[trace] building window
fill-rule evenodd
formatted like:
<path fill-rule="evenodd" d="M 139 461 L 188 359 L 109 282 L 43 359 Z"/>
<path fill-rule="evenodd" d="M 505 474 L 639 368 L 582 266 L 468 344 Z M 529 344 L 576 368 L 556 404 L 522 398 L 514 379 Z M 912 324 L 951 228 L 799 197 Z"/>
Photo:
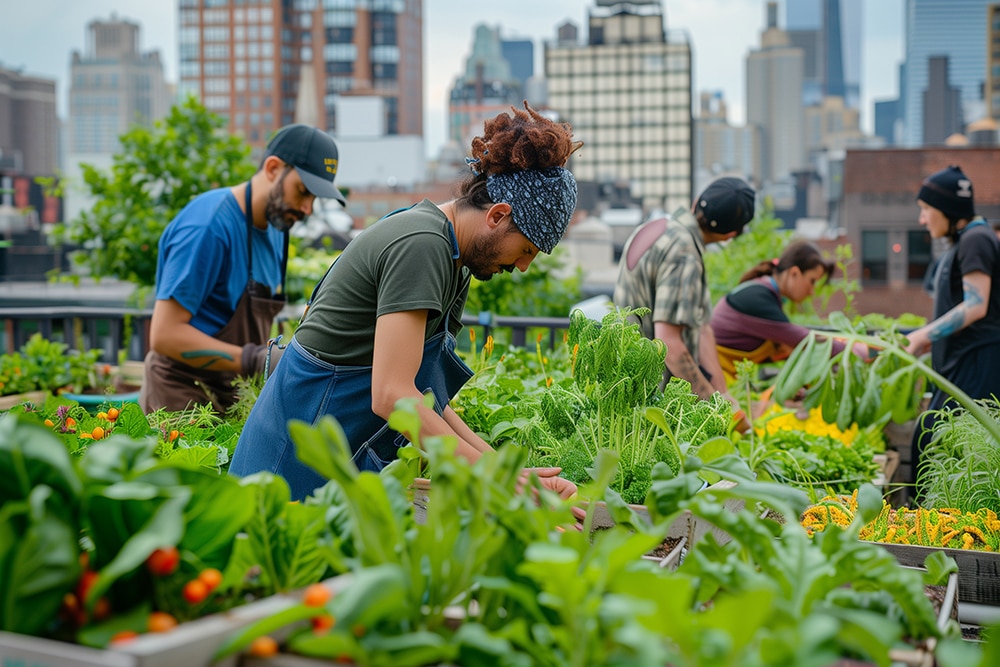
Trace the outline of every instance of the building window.
<path fill-rule="evenodd" d="M 888 253 L 888 233 L 884 231 L 862 231 L 862 284 L 883 284 L 887 282 Z"/>
<path fill-rule="evenodd" d="M 907 231 L 908 242 L 907 269 L 907 280 L 912 283 L 922 283 L 932 260 L 932 244 L 930 235 L 926 229 Z"/>

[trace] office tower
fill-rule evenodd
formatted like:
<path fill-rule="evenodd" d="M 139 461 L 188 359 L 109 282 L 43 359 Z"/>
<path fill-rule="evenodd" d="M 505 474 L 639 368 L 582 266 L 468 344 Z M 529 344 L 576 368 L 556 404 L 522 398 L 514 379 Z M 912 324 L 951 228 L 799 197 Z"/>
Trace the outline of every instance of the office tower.
<path fill-rule="evenodd" d="M 140 26 L 128 20 L 121 20 L 112 15 L 110 20 L 94 20 L 87 24 L 85 52 L 74 51 L 71 55 L 68 122 L 69 126 L 67 153 L 70 157 L 84 155 L 111 155 L 119 148 L 118 137 L 134 125 L 148 126 L 168 113 L 172 101 L 170 91 L 165 81 L 163 64 L 158 51 L 141 52 L 140 47 Z"/>
<path fill-rule="evenodd" d="M 476 26 L 471 55 L 466 60 L 464 73 L 458 77 L 449 92 L 448 126 L 448 139 L 467 146 L 472 137 L 482 133 L 484 121 L 514 106 L 520 108 L 524 97 L 523 86 L 512 73 L 509 62 L 503 57 L 499 29 L 480 24 Z"/>
<path fill-rule="evenodd" d="M 928 59 L 928 83 L 923 95 L 924 118 L 922 144 L 927 145 L 942 145 L 952 134 L 961 134 L 964 128 L 962 123 L 960 91 L 951 84 L 949 78 L 949 58 L 945 56 L 933 56 Z"/>
<path fill-rule="evenodd" d="M 509 64 L 511 74 L 521 85 L 523 91 L 526 87 L 528 80 L 534 76 L 534 42 L 529 39 L 500 39 L 501 55 Z"/>
<path fill-rule="evenodd" d="M 761 47 L 748 55 L 746 63 L 747 107 L 747 123 L 760 129 L 762 142 L 760 166 L 756 173 L 762 182 L 771 183 L 787 179 L 791 173 L 804 167 L 807 163 L 804 145 L 804 109 L 802 104 L 804 67 L 804 54 L 802 49 L 792 46 L 787 33 L 777 27 L 777 2 L 768 2 L 766 27 L 761 36 Z"/>
<path fill-rule="evenodd" d="M 948 77 L 950 84 L 960 90 L 962 109 L 961 125 L 965 125 L 984 116 L 986 111 L 982 93 L 986 82 L 988 7 L 990 3 L 986 0 L 906 0 L 904 32 L 906 61 L 903 103 L 903 146 L 913 147 L 921 145 L 925 131 L 924 93 L 928 89 L 930 57 L 947 55 L 949 64 Z"/>
<path fill-rule="evenodd" d="M 422 49 L 422 0 L 179 0 L 180 93 L 196 95 L 206 107 L 228 119 L 230 131 L 243 135 L 253 146 L 263 147 L 274 130 L 299 118 L 318 118 L 323 129 L 336 133 L 336 103 L 339 96 L 372 96 L 381 98 L 386 133 L 423 136 Z M 301 86 L 315 86 L 315 91 L 302 96 L 319 108 L 296 110 Z"/>
<path fill-rule="evenodd" d="M 861 0 L 793 0 L 785 3 L 786 17 L 785 28 L 791 45 L 802 48 L 804 55 L 803 90 L 803 105 L 819 104 L 824 96 L 844 97 L 846 107 L 858 109 L 860 104 L 862 15 Z"/>
<path fill-rule="evenodd" d="M 987 105 L 987 116 L 995 120 L 1000 119 L 1000 49 L 987 48 L 987 65 L 984 97 Z M 986 27 L 987 31 L 987 45 L 1000 44 L 1000 3 L 991 3 L 988 7 L 988 11 Z"/>
<path fill-rule="evenodd" d="M 557 41 L 545 44 L 544 71 L 548 81 L 550 107 L 574 126 L 575 136 L 586 144 L 573 158 L 573 171 L 579 180 L 602 182 L 627 181 L 646 209 L 690 206 L 693 186 L 692 164 L 693 160 L 692 73 L 691 47 L 684 33 L 667 33 L 661 3 L 657 0 L 634 0 L 628 3 L 600 0 L 589 12 L 589 29 L 586 44 L 569 40 L 574 31 L 566 24 L 560 26 Z"/>
<path fill-rule="evenodd" d="M 114 154 L 119 148 L 119 137 L 134 126 L 151 126 L 153 122 L 167 115 L 173 100 L 170 88 L 165 81 L 163 64 L 158 51 L 142 52 L 140 48 L 140 25 L 111 15 L 110 20 L 95 20 L 88 23 L 84 52 L 73 51 L 71 58 L 67 136 L 63 168 L 66 180 L 64 207 L 66 221 L 75 219 L 81 211 L 93 206 L 93 199 L 84 190 L 81 163 L 103 170 L 110 170 Z"/>
<path fill-rule="evenodd" d="M 13 70 L 0 67 L 0 174 L 12 175 L 51 176 L 57 172 L 59 126 L 56 114 L 56 84 L 55 80 L 26 75 L 20 70 Z"/>
<path fill-rule="evenodd" d="M 730 124 L 728 120 L 726 102 L 721 91 L 708 91 L 700 93 L 699 104 L 699 113 L 695 123 L 695 168 L 699 180 L 710 181 L 715 175 L 735 175 L 752 181 L 755 168 L 759 162 L 760 141 L 758 128 L 746 125 L 737 127 Z"/>

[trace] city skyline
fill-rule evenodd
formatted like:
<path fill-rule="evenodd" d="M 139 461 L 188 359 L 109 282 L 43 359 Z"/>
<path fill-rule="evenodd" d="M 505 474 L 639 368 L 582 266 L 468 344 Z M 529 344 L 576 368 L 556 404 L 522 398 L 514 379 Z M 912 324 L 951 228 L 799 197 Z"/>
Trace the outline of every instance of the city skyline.
<path fill-rule="evenodd" d="M 23 7 L 17 21 L 0 25 L 0 65 L 11 68 L 23 68 L 24 74 L 56 79 L 59 117 L 65 121 L 71 52 L 85 50 L 86 23 L 96 19 L 109 20 L 112 15 L 140 23 L 140 47 L 142 51 L 160 50 L 167 79 L 177 83 L 177 0 L 150 0 L 146 2 L 114 0 L 89 0 L 56 6 L 56 0 L 38 0 Z M 425 112 L 424 133 L 427 156 L 435 157 L 447 135 L 447 92 L 461 72 L 471 49 L 475 25 L 482 23 L 500 27 L 504 38 L 531 38 L 535 44 L 537 73 L 542 73 L 543 41 L 553 39 L 557 26 L 568 20 L 574 22 L 585 36 L 588 9 L 594 6 L 593 0 L 551 0 L 541 5 L 524 0 L 510 0 L 503 5 L 486 7 L 456 0 L 426 0 L 424 7 Z M 692 43 L 694 67 L 694 97 L 704 90 L 721 90 L 726 97 L 731 123 L 745 123 L 745 60 L 750 50 L 757 47 L 765 24 L 766 0 L 669 0 L 663 4 L 668 30 L 686 30 Z M 895 97 L 898 93 L 897 69 L 903 55 L 902 34 L 903 0 L 864 1 L 861 127 L 869 134 L 873 131 L 873 101 Z"/>

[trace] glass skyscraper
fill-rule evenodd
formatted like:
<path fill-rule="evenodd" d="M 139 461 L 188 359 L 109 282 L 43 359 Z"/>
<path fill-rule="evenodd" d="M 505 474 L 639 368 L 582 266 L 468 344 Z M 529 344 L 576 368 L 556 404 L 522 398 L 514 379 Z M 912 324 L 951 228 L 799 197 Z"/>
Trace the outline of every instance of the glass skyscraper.
<path fill-rule="evenodd" d="M 987 56 L 987 22 L 990 0 L 905 0 L 905 76 L 901 83 L 903 124 L 902 144 L 912 147 L 922 145 L 924 133 L 924 108 L 923 97 L 928 84 L 929 58 L 933 56 L 947 56 L 949 64 L 948 80 L 951 85 L 960 88 L 964 125 L 985 115 L 985 106 L 982 97 L 982 87 L 985 83 Z"/>

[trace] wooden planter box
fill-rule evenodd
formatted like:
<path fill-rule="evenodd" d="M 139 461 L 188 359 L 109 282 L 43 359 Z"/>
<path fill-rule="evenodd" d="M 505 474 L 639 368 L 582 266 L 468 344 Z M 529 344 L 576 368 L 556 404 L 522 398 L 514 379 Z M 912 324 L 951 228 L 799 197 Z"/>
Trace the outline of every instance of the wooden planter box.
<path fill-rule="evenodd" d="M 48 392 L 43 390 L 39 390 L 23 393 L 0 396 L 0 411 L 5 411 L 10 409 L 25 402 L 30 402 L 38 406 L 42 405 L 48 396 Z"/>
<path fill-rule="evenodd" d="M 955 560 L 958 565 L 958 595 L 962 604 L 986 605 L 1000 607 L 1000 553 L 995 553 L 948 548 L 937 548 L 921 546 L 877 543 L 894 555 L 901 564 L 921 568 L 927 556 L 935 551 L 942 551 Z"/>

